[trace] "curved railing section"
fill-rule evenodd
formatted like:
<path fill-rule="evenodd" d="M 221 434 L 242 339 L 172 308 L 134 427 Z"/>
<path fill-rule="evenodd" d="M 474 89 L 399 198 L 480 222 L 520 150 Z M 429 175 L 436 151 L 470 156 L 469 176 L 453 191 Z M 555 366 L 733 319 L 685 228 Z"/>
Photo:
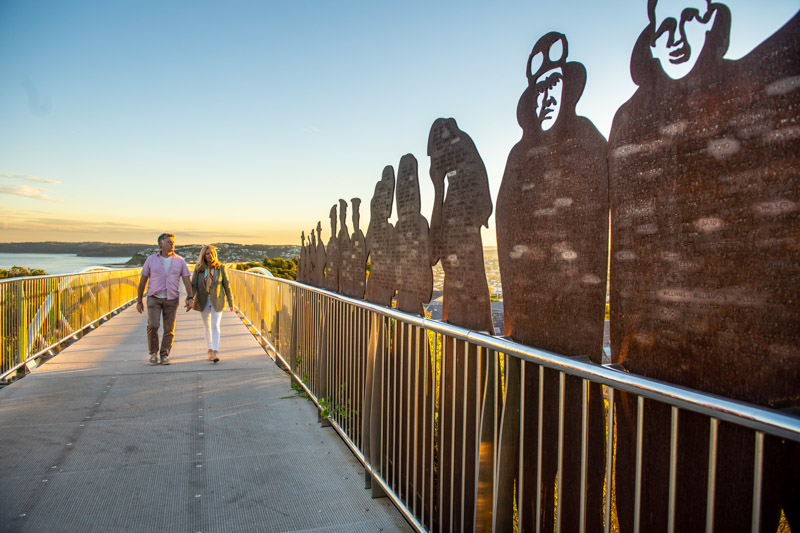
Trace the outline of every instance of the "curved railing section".
<path fill-rule="evenodd" d="M 62 343 L 79 338 L 81 334 L 135 301 L 140 269 L 113 270 L 105 268 L 93 268 L 86 272 L 65 275 L 28 277 L 0 280 L 0 334 L 2 338 L 0 345 L 0 380 L 4 381 L 25 367 L 34 365 L 39 357 L 56 354 Z"/>
<path fill-rule="evenodd" d="M 765 448 L 800 443 L 800 417 L 654 381 L 582 358 L 566 357 L 433 320 L 416 317 L 290 281 L 232 270 L 230 277 L 235 300 L 246 324 L 276 361 L 288 368 L 297 389 L 302 389 L 319 408 L 322 422 L 333 426 L 365 466 L 365 484 L 377 496 L 388 495 L 418 531 L 538 531 L 546 523 L 546 530 L 617 531 L 615 477 L 621 475 L 615 457 L 617 425 L 627 413 L 614 410 L 636 408 L 636 460 L 630 471 L 635 475 L 636 502 L 642 501 L 642 475 L 650 459 L 642 456 L 643 419 L 656 410 L 671 412 L 671 424 L 663 429 L 672 437 L 662 459 L 669 469 L 660 480 L 672 526 L 676 517 L 675 498 L 677 476 L 688 475 L 707 488 L 706 531 L 714 531 L 715 512 L 725 505 L 716 501 L 717 479 L 726 439 L 743 437 L 752 447 L 745 460 L 752 464 L 752 514 L 752 531 L 758 531 L 767 466 Z M 709 433 L 708 450 L 690 450 L 703 456 L 704 471 L 678 472 L 678 433 L 685 423 L 696 428 L 698 423 Z M 543 478 L 550 462 L 559 481 L 548 488 Z M 651 511 L 637 502 L 635 517 Z"/>

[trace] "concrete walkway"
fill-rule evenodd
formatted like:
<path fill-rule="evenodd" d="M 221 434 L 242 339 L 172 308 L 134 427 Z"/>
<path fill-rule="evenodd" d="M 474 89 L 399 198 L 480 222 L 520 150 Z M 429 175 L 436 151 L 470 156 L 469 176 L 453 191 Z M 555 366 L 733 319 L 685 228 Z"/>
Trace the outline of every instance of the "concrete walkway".
<path fill-rule="evenodd" d="M 374 500 L 363 486 L 364 469 L 332 428 L 320 428 L 313 404 L 290 390 L 288 376 L 271 361 L 235 315 L 225 311 L 219 365 L 207 362 L 199 312 L 179 313 L 171 366 L 147 366 L 144 317 L 130 307 L 19 381 L 0 390 L 0 531 L 59 532 L 239 532 L 306 531 L 335 532 L 412 531 L 387 498 Z"/>

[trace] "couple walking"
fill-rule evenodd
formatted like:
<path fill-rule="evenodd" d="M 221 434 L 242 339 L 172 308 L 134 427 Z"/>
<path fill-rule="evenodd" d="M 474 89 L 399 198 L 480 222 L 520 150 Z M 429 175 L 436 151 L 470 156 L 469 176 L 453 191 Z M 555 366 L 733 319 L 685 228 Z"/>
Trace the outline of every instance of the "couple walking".
<path fill-rule="evenodd" d="M 174 339 L 174 329 L 179 300 L 180 284 L 182 279 L 187 293 L 185 308 L 187 312 L 193 309 L 201 312 L 209 361 L 219 362 L 220 324 L 226 298 L 229 310 L 233 311 L 232 297 L 225 268 L 218 260 L 215 248 L 211 245 L 203 246 L 191 277 L 184 259 L 174 253 L 175 234 L 163 233 L 158 238 L 160 252 L 149 256 L 142 269 L 138 289 L 137 310 L 140 314 L 144 311 L 143 294 L 147 286 L 147 334 L 149 355 L 149 364 L 169 365 L 169 355 Z M 164 328 L 159 350 L 158 329 L 163 316 Z"/>

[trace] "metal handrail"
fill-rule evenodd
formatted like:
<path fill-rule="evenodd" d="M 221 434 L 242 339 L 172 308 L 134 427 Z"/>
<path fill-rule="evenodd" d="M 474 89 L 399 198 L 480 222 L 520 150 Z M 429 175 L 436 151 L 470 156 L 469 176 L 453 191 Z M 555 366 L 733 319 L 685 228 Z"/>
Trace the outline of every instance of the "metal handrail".
<path fill-rule="evenodd" d="M 24 277 L 0 280 L 0 380 L 4 380 L 21 368 L 32 364 L 43 355 L 54 354 L 62 343 L 77 338 L 84 332 L 135 301 L 140 269 L 104 269 L 80 273 Z"/>
<path fill-rule="evenodd" d="M 275 278 L 277 282 L 297 287 L 310 292 L 416 326 L 475 344 L 482 347 L 518 357 L 523 360 L 556 370 L 563 371 L 580 378 L 587 379 L 621 390 L 734 423 L 759 431 L 767 432 L 783 438 L 800 441 L 800 418 L 771 409 L 671 384 L 620 370 L 616 365 L 600 365 L 517 343 L 505 337 L 488 335 L 484 332 L 465 329 L 442 321 L 407 314 L 393 308 L 389 308 L 290 280 Z"/>
<path fill-rule="evenodd" d="M 641 429 L 645 398 L 672 407 L 669 490 L 669 521 L 674 525 L 678 431 L 678 414 L 684 409 L 710 418 L 709 471 L 707 530 L 713 531 L 718 423 L 723 420 L 755 432 L 756 447 L 754 488 L 761 488 L 764 434 L 800 442 L 800 418 L 794 415 L 686 388 L 626 372 L 614 365 L 599 365 L 582 358 L 569 357 L 515 343 L 511 340 L 412 315 L 288 280 L 266 278 L 245 272 L 236 272 L 231 277 L 237 303 L 251 330 L 283 360 L 293 378 L 321 409 L 324 399 L 336 403 L 346 412 L 330 415 L 331 423 L 365 466 L 374 486 L 386 492 L 413 526 L 420 531 L 456 527 L 464 523 L 467 491 L 462 484 L 459 494 L 443 495 L 441 483 L 459 489 L 458 482 L 433 478 L 434 463 L 450 458 L 441 454 L 445 441 L 438 442 L 437 452 L 418 449 L 418 443 L 407 438 L 434 431 L 435 420 L 418 419 L 416 400 L 409 399 L 412 390 L 438 385 L 438 372 L 461 381 L 463 368 L 435 362 L 445 351 L 461 349 L 481 354 L 504 354 L 506 378 L 495 376 L 495 384 L 507 378 L 509 357 L 531 366 L 543 384 L 544 368 L 558 372 L 561 392 L 556 404 L 539 408 L 539 457 L 541 462 L 541 409 L 559 409 L 559 462 L 561 466 L 564 407 L 564 377 L 583 379 L 583 425 L 581 482 L 586 486 L 587 394 L 591 382 L 605 387 L 607 434 L 614 432 L 614 394 L 627 393 L 638 396 L 637 479 L 641 468 Z M 371 463 L 371 455 L 362 448 L 367 438 L 364 429 L 347 411 L 366 402 L 364 376 L 370 373 L 363 363 L 369 357 L 365 342 L 373 343 L 374 331 L 368 335 L 369 325 L 385 324 L 395 351 L 386 361 L 397 366 L 380 370 L 391 375 L 387 390 L 379 389 L 383 398 L 394 398 L 402 388 L 401 403 L 383 407 L 390 421 L 379 420 L 380 448 L 379 463 Z M 423 386 L 418 375 L 405 374 L 404 363 L 393 362 L 398 350 L 408 358 L 407 333 L 415 330 L 426 337 L 425 354 L 412 353 L 409 368 L 431 356 L 434 361 L 433 372 Z M 447 419 L 447 424 L 438 419 L 438 439 L 457 427 L 449 425 L 459 419 L 480 418 L 465 406 L 452 404 L 457 398 L 435 391 L 439 414 Z M 613 461 L 610 447 L 606 446 L 606 492 L 611 493 Z M 761 505 L 759 492 L 753 501 L 753 521 L 756 525 Z M 639 524 L 641 483 L 637 481 L 636 524 Z M 494 414 L 495 436 L 491 446 L 498 447 L 499 414 Z M 585 527 L 585 493 L 581 495 L 581 527 Z M 493 451 L 495 486 L 498 482 L 497 451 Z M 439 499 L 422 502 L 436 486 Z M 416 480 L 418 468 L 432 479 Z M 606 505 L 606 532 L 610 526 L 610 506 Z M 558 531 L 562 520 L 560 507 L 555 519 Z M 494 390 L 494 398 L 502 403 L 506 397 Z M 415 493 L 417 481 L 422 484 L 422 497 Z M 429 464 L 419 467 L 417 453 Z M 411 470 L 406 462 L 414 449 Z M 464 387 L 469 370 L 463 367 Z M 524 394 L 519 408 L 524 409 Z"/>

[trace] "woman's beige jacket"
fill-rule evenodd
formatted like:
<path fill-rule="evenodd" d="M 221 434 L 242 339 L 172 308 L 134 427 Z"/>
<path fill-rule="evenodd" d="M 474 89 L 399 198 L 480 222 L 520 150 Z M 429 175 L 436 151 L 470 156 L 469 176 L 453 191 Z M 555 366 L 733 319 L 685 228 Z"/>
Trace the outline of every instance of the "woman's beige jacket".
<path fill-rule="evenodd" d="M 218 313 L 224 310 L 226 297 L 229 308 L 233 306 L 232 296 L 224 264 L 221 268 L 214 269 L 211 282 L 210 291 L 207 291 L 205 277 L 205 271 L 194 270 L 191 282 L 195 299 L 194 309 L 200 310 L 205 309 L 209 296 L 213 307 Z"/>

